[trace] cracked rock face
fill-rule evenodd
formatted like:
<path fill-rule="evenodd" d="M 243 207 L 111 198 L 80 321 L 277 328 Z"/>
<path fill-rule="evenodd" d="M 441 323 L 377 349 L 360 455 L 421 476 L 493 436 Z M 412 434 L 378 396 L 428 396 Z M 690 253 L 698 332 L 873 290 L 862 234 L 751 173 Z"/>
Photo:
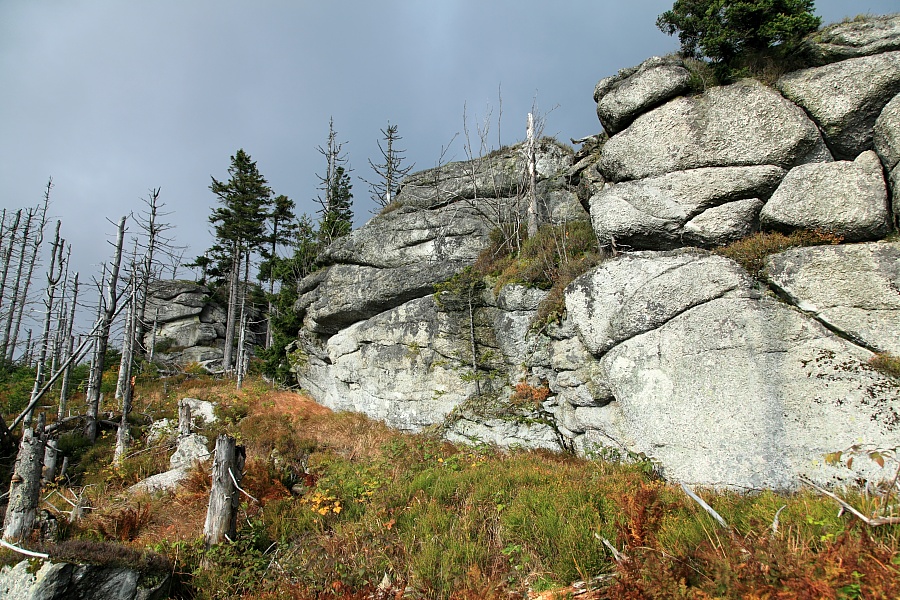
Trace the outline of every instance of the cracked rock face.
<path fill-rule="evenodd" d="M 735 84 L 711 89 L 701 95 L 677 98 L 640 116 L 626 129 L 606 142 L 599 165 L 604 177 L 614 182 L 652 177 L 671 172 L 707 167 L 766 165 L 788 168 L 798 164 L 831 160 L 817 128 L 802 109 L 761 84 L 747 80 Z"/>
<path fill-rule="evenodd" d="M 754 229 L 761 202 L 758 198 L 769 198 L 784 176 L 785 170 L 771 165 L 763 166 L 704 168 L 674 172 L 662 176 L 610 185 L 590 199 L 592 224 L 602 245 L 611 243 L 636 249 L 670 249 L 684 246 L 685 236 L 702 245 L 716 245 L 731 239 L 738 239 Z M 754 200 L 740 204 L 738 200 Z"/>
<path fill-rule="evenodd" d="M 780 229 L 796 229 L 821 230 L 837 234 L 847 241 L 864 241 L 878 239 L 887 234 L 892 228 L 886 187 L 881 163 L 874 151 L 868 151 L 863 153 L 854 161 L 802 165 L 790 171 L 760 213 L 761 224 L 765 227 Z"/>
<path fill-rule="evenodd" d="M 851 59 L 824 66 L 792 72 L 779 79 L 776 85 L 786 97 L 805 109 L 812 117 L 823 131 L 826 141 L 834 156 L 839 159 L 854 160 L 860 153 L 873 148 L 873 126 L 883 108 L 900 90 L 900 52 L 891 52 L 877 55 Z"/>
<path fill-rule="evenodd" d="M 800 313 L 759 293 L 751 279 L 734 263 L 721 257 L 684 252 L 658 253 L 646 252 L 614 259 L 575 281 L 567 290 L 567 305 L 582 342 L 599 360 L 615 402 L 579 412 L 570 419 L 579 430 L 601 433 L 603 438 L 658 459 L 666 475 L 680 481 L 738 488 L 792 488 L 799 473 L 820 480 L 848 475 L 824 464 L 824 454 L 847 448 L 859 439 L 894 446 L 900 437 L 900 401 L 897 383 L 866 366 L 871 353 L 842 339 Z"/>
<path fill-rule="evenodd" d="M 900 50 L 900 14 L 881 16 L 866 16 L 866 18 L 828 25 L 818 32 L 810 35 L 806 41 L 807 53 L 822 64 L 895 50 Z"/>
<path fill-rule="evenodd" d="M 900 357 L 900 242 L 860 244 L 795 248 L 769 257 L 766 266 L 767 277 L 770 283 L 790 298 L 791 302 L 829 327 L 859 344 L 878 352 L 890 352 Z"/>

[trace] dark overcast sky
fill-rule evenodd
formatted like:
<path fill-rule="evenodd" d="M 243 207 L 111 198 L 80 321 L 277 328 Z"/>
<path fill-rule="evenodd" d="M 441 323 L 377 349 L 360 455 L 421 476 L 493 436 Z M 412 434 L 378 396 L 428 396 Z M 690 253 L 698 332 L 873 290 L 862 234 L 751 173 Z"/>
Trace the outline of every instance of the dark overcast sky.
<path fill-rule="evenodd" d="M 73 264 L 84 276 L 96 275 L 96 264 L 107 259 L 114 226 L 107 221 L 140 209 L 149 188 L 160 187 L 179 243 L 188 246 L 186 257 L 191 259 L 210 245 L 208 217 L 215 200 L 208 188 L 211 175 L 225 180 L 231 154 L 244 147 L 276 192 L 293 198 L 300 212 L 315 212 L 316 178 L 325 165 L 315 146 L 325 144 L 330 116 L 353 167 L 357 225 L 367 220 L 373 207 L 366 185 L 357 177 L 371 177 L 367 159 L 378 159 L 376 141 L 389 121 L 398 126 L 407 158 L 417 169 L 433 167 L 442 149 L 462 129 L 464 105 L 474 123 L 492 111 L 490 140 L 497 140 L 498 94 L 503 98 L 500 137 L 505 144 L 523 138 L 525 119 L 536 97 L 539 113 L 547 113 L 545 133 L 567 140 L 600 131 L 591 94 L 597 80 L 654 55 L 675 51 L 678 42 L 655 29 L 656 15 L 671 7 L 671 0 L 600 1 L 460 0 L 244 1 L 212 0 L 0 0 L 0 207 L 13 209 L 38 204 L 48 177 L 53 176 L 52 215 L 62 220 L 63 235 L 73 244 Z M 819 0 L 816 11 L 827 23 L 864 12 L 883 14 L 898 10 L 896 0 Z M 459 137 L 448 152 L 448 159 L 464 159 Z"/>

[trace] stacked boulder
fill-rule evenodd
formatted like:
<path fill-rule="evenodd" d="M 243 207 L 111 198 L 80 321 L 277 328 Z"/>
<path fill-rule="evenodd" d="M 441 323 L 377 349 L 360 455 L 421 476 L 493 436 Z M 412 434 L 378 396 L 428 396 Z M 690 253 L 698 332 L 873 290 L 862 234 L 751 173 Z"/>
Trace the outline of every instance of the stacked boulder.
<path fill-rule="evenodd" d="M 227 312 L 214 298 L 209 288 L 199 283 L 181 280 L 161 281 L 152 283 L 147 297 L 146 320 L 153 325 L 144 337 L 145 348 L 153 347 L 155 361 L 181 364 L 198 363 L 207 369 L 214 370 L 220 365 L 224 352 Z M 261 333 L 257 325 L 250 333 L 249 343 L 254 344 Z M 251 322 L 259 322 L 259 312 L 254 309 Z"/>
<path fill-rule="evenodd" d="M 325 253 L 326 268 L 306 280 L 298 307 L 306 324 L 291 358 L 301 384 L 328 407 L 361 411 L 408 430 L 438 425 L 449 439 L 651 457 L 667 477 L 688 483 L 746 489 L 797 487 L 801 474 L 825 485 L 893 475 L 870 461 L 856 460 L 852 469 L 826 463 L 827 454 L 853 447 L 900 448 L 900 383 L 869 365 L 876 352 L 900 353 L 900 241 L 885 241 L 897 221 L 900 168 L 900 15 L 835 25 L 807 41 L 813 67 L 784 75 L 772 88 L 751 79 L 703 90 L 690 65 L 676 58 L 655 58 L 600 82 L 595 89 L 596 110 L 609 138 L 591 158 L 552 151 L 543 171 L 544 218 L 589 219 L 600 243 L 614 255 L 577 279 L 565 291 L 566 318 L 537 330 L 529 326 L 547 292 L 515 285 L 480 289 L 467 308 L 448 309 L 440 284 L 471 263 L 488 241 L 490 199 L 510 192 L 515 154 L 476 163 L 459 163 L 410 176 L 399 194 L 400 209 L 379 217 Z M 758 274 L 708 250 L 746 237 L 762 228 L 786 232 L 800 229 L 826 231 L 843 244 L 793 249 L 771 256 Z M 471 377 L 476 353 L 485 379 Z M 488 184 L 505 192 L 481 194 Z"/>

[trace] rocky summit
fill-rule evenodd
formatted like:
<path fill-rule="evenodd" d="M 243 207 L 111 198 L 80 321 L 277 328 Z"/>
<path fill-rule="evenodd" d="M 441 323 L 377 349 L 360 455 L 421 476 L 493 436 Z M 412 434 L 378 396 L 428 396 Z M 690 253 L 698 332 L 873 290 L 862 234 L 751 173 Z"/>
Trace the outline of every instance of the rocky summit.
<path fill-rule="evenodd" d="M 561 309 L 550 318 L 540 311 L 554 291 L 493 278 L 460 286 L 500 225 L 523 218 L 527 201 L 524 147 L 507 148 L 482 158 L 447 164 L 408 176 L 390 208 L 319 256 L 320 269 L 303 281 L 295 308 L 305 325 L 288 353 L 299 384 L 327 407 L 362 412 L 405 430 L 432 429 L 455 441 L 651 459 L 665 477 L 686 483 L 747 490 L 797 488 L 801 475 L 826 485 L 892 476 L 872 461 L 856 460 L 851 468 L 825 460 L 828 454 L 854 447 L 891 449 L 900 447 L 900 380 L 871 366 L 876 353 L 900 353 L 900 244 L 896 231 L 900 209 L 900 15 L 830 26 L 806 40 L 807 68 L 784 74 L 771 86 L 749 79 L 718 87 L 698 87 L 685 60 L 658 57 L 601 80 L 593 92 L 603 132 L 577 153 L 559 142 L 542 139 L 537 150 L 536 196 L 540 223 L 556 225 L 578 221 L 590 224 L 606 257 L 563 290 Z M 760 232 L 817 231 L 836 244 L 783 249 L 765 258 L 762 270 L 751 272 L 715 250 Z M 194 324 L 179 346 L 194 346 L 216 332 L 203 332 L 203 309 L 177 289 L 178 306 L 160 312 Z"/>

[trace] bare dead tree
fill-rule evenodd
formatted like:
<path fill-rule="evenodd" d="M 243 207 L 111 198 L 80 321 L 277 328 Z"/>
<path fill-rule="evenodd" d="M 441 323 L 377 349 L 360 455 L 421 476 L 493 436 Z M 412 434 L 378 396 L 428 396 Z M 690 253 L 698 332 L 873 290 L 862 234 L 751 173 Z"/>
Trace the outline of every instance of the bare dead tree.
<path fill-rule="evenodd" d="M 67 406 L 71 364 L 70 360 L 73 355 L 74 341 L 73 328 L 79 288 L 79 274 L 75 271 L 72 286 L 72 296 L 65 338 L 66 347 L 63 354 L 62 362 L 66 365 L 63 370 L 57 416 L 58 420 L 64 418 Z"/>
<path fill-rule="evenodd" d="M 108 343 L 111 323 L 115 314 L 118 299 L 117 292 L 118 279 L 121 262 L 125 230 L 126 217 L 122 216 L 120 220 L 118 226 L 114 257 L 107 282 L 99 328 L 96 339 L 97 343 L 95 357 L 91 370 L 91 377 L 93 384 L 89 390 L 90 394 L 87 398 L 87 422 L 85 428 L 85 434 L 92 443 L 96 441 L 97 431 L 97 424 L 100 402 L 100 384 L 105 361 L 105 355 Z"/>
<path fill-rule="evenodd" d="M 8 341 L 7 354 L 8 360 L 12 361 L 25 308 L 28 303 L 28 294 L 44 237 L 44 228 L 46 224 L 46 218 L 49 205 L 50 191 L 53 187 L 51 178 L 47 183 L 44 194 L 44 201 L 39 210 L 37 225 L 33 230 L 34 238 L 28 247 L 27 272 L 22 283 L 21 295 L 16 298 L 17 308 L 15 322 L 12 327 L 11 338 L 7 337 Z M 26 261 L 26 249 L 23 244 L 21 260 Z M 27 236 L 23 238 L 23 243 L 27 240 Z"/>
<path fill-rule="evenodd" d="M 12 361 L 15 350 L 15 343 L 10 344 L 10 338 L 12 334 L 12 329 L 19 306 L 20 291 L 26 259 L 30 231 L 33 224 L 34 214 L 33 209 L 27 209 L 25 221 L 23 228 L 15 276 L 8 307 L 1 345 L 3 357 L 8 361 Z M 12 239 L 9 244 L 14 244 L 16 239 Z M 11 256 L 14 250 L 10 249 Z"/>
<path fill-rule="evenodd" d="M 6 287 L 10 268 L 13 260 L 15 243 L 22 216 L 22 208 L 16 211 L 11 225 L 6 229 L 0 239 L 0 261 L 2 261 L 2 272 L 0 272 L 0 306 L 5 306 L 7 310 L 11 310 L 13 303 L 6 301 Z M 4 216 L 3 223 L 5 226 L 6 216 L 6 212 L 4 208 Z M 0 355 L 5 358 L 5 347 Z"/>
<path fill-rule="evenodd" d="M 120 375 L 124 374 L 124 388 L 121 398 L 121 407 L 122 413 L 117 435 L 116 445 L 113 460 L 114 464 L 119 465 L 125 455 L 130 444 L 130 434 L 127 420 L 132 408 L 133 386 L 132 377 L 133 355 L 137 314 L 137 278 L 133 269 L 130 283 L 131 293 L 128 303 L 129 309 L 123 338 L 125 342 L 120 363 Z"/>
<path fill-rule="evenodd" d="M 47 277 L 46 297 L 44 301 L 45 315 L 42 334 L 39 341 L 40 347 L 37 363 L 36 372 L 31 398 L 33 399 L 39 392 L 43 383 L 45 366 L 50 338 L 50 330 L 53 312 L 56 287 L 59 282 L 63 272 L 63 251 L 64 243 L 60 236 L 61 221 L 57 221 L 54 240 L 51 249 L 51 257 Z M 27 428 L 31 422 L 31 411 L 25 415 L 24 423 Z"/>
<path fill-rule="evenodd" d="M 383 162 L 375 163 L 370 159 L 369 164 L 378 177 L 373 182 L 363 179 L 369 186 L 372 198 L 379 207 L 383 208 L 393 201 L 401 180 L 409 174 L 414 165 L 403 166 L 405 150 L 396 147 L 397 142 L 403 138 L 398 135 L 398 127 L 389 123 L 387 127 L 381 131 L 386 146 L 382 146 L 382 141 L 378 140 L 378 146 Z"/>

